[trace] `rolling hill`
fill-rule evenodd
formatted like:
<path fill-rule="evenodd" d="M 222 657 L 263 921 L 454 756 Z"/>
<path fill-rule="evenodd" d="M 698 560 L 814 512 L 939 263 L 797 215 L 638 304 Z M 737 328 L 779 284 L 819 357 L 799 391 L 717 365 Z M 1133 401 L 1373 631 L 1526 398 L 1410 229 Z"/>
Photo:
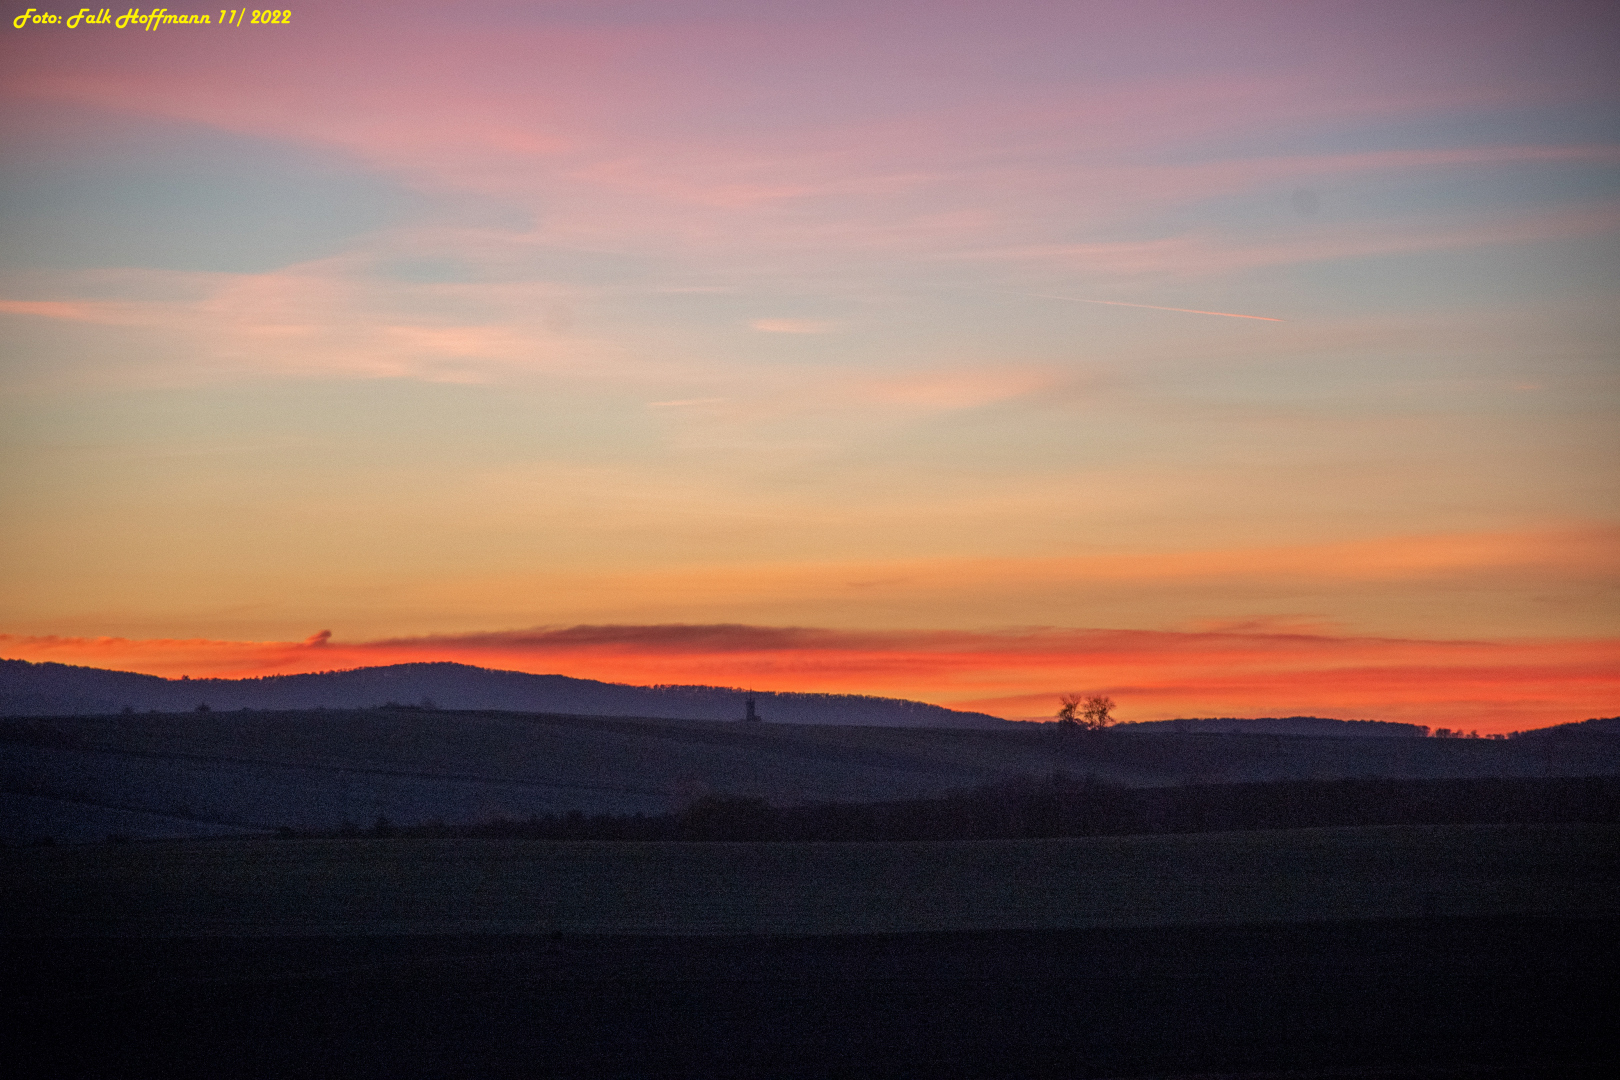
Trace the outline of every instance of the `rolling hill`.
<path fill-rule="evenodd" d="M 1594 776 L 1620 774 L 1620 738 L 1519 739 L 1347 738 L 1251 734 L 1080 734 L 1045 725 L 1006 724 L 998 729 L 809 725 L 388 707 L 356 710 L 226 711 L 11 718 L 0 722 L 0 840 L 101 840 L 110 835 L 177 836 L 367 826 L 381 816 L 398 823 L 466 823 L 558 813 L 664 813 L 706 793 L 759 797 L 779 805 L 917 798 L 1056 771 L 1129 787 L 1370 777 Z"/>
<path fill-rule="evenodd" d="M 783 723 L 987 728 L 1009 723 L 988 714 L 958 711 L 914 701 L 869 696 L 763 692 L 707 686 L 634 686 L 552 675 L 495 670 L 448 662 L 404 664 L 339 671 L 240 679 L 179 679 L 50 663 L 0 660 L 0 716 L 108 714 L 123 710 L 168 712 L 194 709 L 205 704 L 212 709 L 355 709 L 394 703 L 414 704 L 428 701 L 441 708 L 709 720 L 741 719 L 751 698 L 763 719 Z"/>
<path fill-rule="evenodd" d="M 1367 720 L 1348 720 L 1303 716 L 1254 718 L 1186 718 L 1155 721 L 1128 722 L 1117 726 L 1122 730 L 1146 733 L 1164 733 L 1267 734 L 1354 737 L 1426 737 L 1430 729 L 1415 724 Z"/>

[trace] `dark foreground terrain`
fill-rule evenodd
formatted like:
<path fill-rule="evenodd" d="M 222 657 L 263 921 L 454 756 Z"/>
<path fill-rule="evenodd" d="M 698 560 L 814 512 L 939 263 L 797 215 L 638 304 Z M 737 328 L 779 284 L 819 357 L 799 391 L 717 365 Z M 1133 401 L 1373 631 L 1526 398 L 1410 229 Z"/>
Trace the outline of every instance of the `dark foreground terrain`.
<path fill-rule="evenodd" d="M 818 1078 L 1279 1076 L 1566 1077 L 1616 1075 L 1612 1009 L 1620 949 L 1620 825 L 1566 824 L 1319 829 L 967 842 L 765 843 L 641 843 L 382 838 L 139 842 L 0 849 L 1 1077 L 313 1077 Z"/>
<path fill-rule="evenodd" d="M 1039 725 L 1007 725 L 997 730 L 724 722 L 504 712 L 375 709 L 0 718 L 0 843 L 104 841 L 109 835 L 153 838 L 369 828 L 380 818 L 408 827 L 437 822 L 457 826 L 552 815 L 661 815 L 706 794 L 762 799 L 777 807 L 939 798 L 954 792 L 1058 773 L 1092 785 L 1143 788 L 1365 779 L 1576 778 L 1620 775 L 1620 736 L 1597 733 L 1511 740 L 1109 732 L 1095 736 Z M 1328 817 L 1310 823 L 1374 823 Z"/>
<path fill-rule="evenodd" d="M 1289 924 L 818 936 L 461 936 L 11 940 L 6 946 L 7 1075 L 15 1077 L 851 1077 L 1099 1077 L 1208 1075 L 1507 1077 L 1608 1076 L 1619 1064 L 1612 1027 L 1620 922 L 1611 918 L 1422 918 Z"/>

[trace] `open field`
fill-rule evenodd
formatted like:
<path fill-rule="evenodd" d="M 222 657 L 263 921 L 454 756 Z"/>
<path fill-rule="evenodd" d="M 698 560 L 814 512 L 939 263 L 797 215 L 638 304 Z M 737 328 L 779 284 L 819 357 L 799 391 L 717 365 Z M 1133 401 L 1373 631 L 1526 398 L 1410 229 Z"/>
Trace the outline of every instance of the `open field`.
<path fill-rule="evenodd" d="M 1612 1076 L 1619 1063 L 1611 1030 L 1620 922 L 1546 919 L 1419 919 L 1325 924 L 827 937 L 542 938 L 516 937 L 91 939 L 22 943 L 10 951 L 12 980 L 0 983 L 0 1007 L 30 1042 L 12 1041 L 5 1057 L 12 1078 L 131 1077 L 560 1078 L 587 1080 L 889 1080 L 1218 1076 L 1282 1079 L 1583 1080 Z"/>
<path fill-rule="evenodd" d="M 777 804 L 915 798 L 1055 770 L 1128 786 L 1355 777 L 1585 776 L 1620 774 L 1620 737 L 1496 741 L 1389 738 L 1111 733 L 1103 738 L 1072 737 L 1049 726 L 982 730 L 755 724 L 488 712 L 328 711 L 0 719 L 0 839 L 16 843 L 50 835 L 59 841 L 103 840 L 107 835 L 182 836 L 217 830 L 332 829 L 348 821 L 365 827 L 381 816 L 406 825 L 436 819 L 453 823 L 564 812 L 663 813 L 704 791 L 764 797 Z"/>
<path fill-rule="evenodd" d="M 528 934 L 848 934 L 1299 922 L 1432 916 L 1620 916 L 1620 827 L 1575 825 L 1340 829 L 1013 841 L 839 844 L 717 843 L 559 843 L 501 840 L 218 840 L 16 849 L 0 853 L 0 892 L 7 897 L 4 932 L 14 935 L 379 935 L 473 933 Z"/>
<path fill-rule="evenodd" d="M 905 844 L 561 844 L 530 841 L 208 840 L 10 849 L 0 852 L 0 894 L 6 897 L 0 1008 L 32 1040 L 5 1050 L 7 1077 L 514 1077 L 701 1080 L 1188 1076 L 1423 1077 L 1427 1080 L 1582 1080 L 1611 1075 L 1619 1061 L 1610 1032 L 1620 938 L 1616 827 L 1573 825 L 1304 830 L 1175 836 Z"/>

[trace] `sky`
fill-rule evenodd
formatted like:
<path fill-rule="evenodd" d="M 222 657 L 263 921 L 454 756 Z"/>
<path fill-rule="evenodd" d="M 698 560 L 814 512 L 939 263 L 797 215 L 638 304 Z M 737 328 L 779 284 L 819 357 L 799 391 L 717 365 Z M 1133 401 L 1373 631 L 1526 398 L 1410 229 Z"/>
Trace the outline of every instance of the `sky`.
<path fill-rule="evenodd" d="M 1503 731 L 1620 713 L 1620 11 L 1608 3 L 667 1 L 394 3 L 296 6 L 288 25 L 75 25 L 32 21 L 0 22 L 0 656 L 195 677 L 259 675 L 433 659 L 630 682 L 883 694 L 1031 719 L 1051 717 L 1062 693 L 1108 693 L 1120 719 L 1309 714 Z"/>

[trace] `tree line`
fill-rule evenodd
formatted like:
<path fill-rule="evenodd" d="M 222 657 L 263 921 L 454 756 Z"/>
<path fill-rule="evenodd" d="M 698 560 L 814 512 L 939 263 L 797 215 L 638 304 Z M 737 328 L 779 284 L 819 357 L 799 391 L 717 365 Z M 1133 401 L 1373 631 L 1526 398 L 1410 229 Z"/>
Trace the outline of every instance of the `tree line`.
<path fill-rule="evenodd" d="M 431 838 L 523 838 L 557 841 L 772 841 L 817 842 L 977 840 L 1189 833 L 1323 827 L 1481 824 L 1620 823 L 1620 776 L 1438 779 L 1356 779 L 1215 784 L 1152 788 L 1127 788 L 1058 772 L 1045 777 L 1022 777 L 941 797 L 869 803 L 826 803 L 782 808 L 753 796 L 705 795 L 678 812 L 657 815 L 568 813 L 452 825 L 436 822 L 402 826 L 380 818 L 369 827 L 349 825 L 334 831 L 279 830 L 282 836 L 321 836 Z"/>

